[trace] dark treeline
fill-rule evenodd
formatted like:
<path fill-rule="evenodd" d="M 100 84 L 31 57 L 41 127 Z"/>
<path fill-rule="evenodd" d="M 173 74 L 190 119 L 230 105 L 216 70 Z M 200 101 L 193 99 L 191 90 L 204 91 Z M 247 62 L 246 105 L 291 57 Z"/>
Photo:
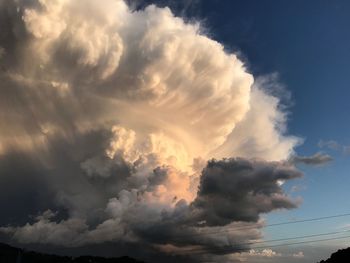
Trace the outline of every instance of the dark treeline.
<path fill-rule="evenodd" d="M 0 262 L 3 263 L 144 263 L 128 257 L 112 258 L 95 257 L 91 256 L 71 257 L 64 256 L 50 255 L 29 251 L 17 248 L 4 244 L 0 244 Z"/>
<path fill-rule="evenodd" d="M 89 256 L 72 257 L 64 256 L 51 255 L 29 251 L 22 249 L 13 247 L 6 244 L 0 243 L 0 262 L 3 263 L 145 263 L 128 257 L 112 258 L 108 258 Z M 350 263 L 350 248 L 339 250 L 331 255 L 329 259 L 320 261 L 319 263 Z"/>
<path fill-rule="evenodd" d="M 343 249 L 336 251 L 338 252 L 333 253 L 329 259 L 320 261 L 319 263 L 349 263 L 350 261 L 350 248 L 346 248 L 348 249 Z"/>

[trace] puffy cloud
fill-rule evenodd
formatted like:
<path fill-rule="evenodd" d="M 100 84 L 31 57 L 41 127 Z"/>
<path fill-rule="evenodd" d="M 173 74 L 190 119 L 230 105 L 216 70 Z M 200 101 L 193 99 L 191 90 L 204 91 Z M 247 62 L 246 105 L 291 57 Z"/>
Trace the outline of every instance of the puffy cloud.
<path fill-rule="evenodd" d="M 318 152 L 311 156 L 295 156 L 291 158 L 292 162 L 305 164 L 308 165 L 317 165 L 315 166 L 323 165 L 332 161 L 333 159 L 330 155 L 319 152 Z"/>
<path fill-rule="evenodd" d="M 270 258 L 275 257 L 279 257 L 283 256 L 281 254 L 276 252 L 271 249 L 264 249 L 260 251 L 252 249 L 249 251 L 249 255 L 251 256 L 266 257 Z"/>
<path fill-rule="evenodd" d="M 298 259 L 303 258 L 305 257 L 303 252 L 301 251 L 298 252 L 293 254 L 292 257 L 296 258 L 300 258 Z"/>
<path fill-rule="evenodd" d="M 63 244 L 66 242 L 68 246 L 72 246 L 78 237 L 80 232 L 84 232 L 88 227 L 84 222 L 78 219 L 72 218 L 65 221 L 61 221 L 60 223 L 53 222 L 46 218 L 42 217 L 36 222 L 32 224 L 27 224 L 20 228 L 11 228 L 13 227 L 6 228 L 7 233 L 12 233 L 14 239 L 18 239 L 21 243 L 54 244 Z"/>
<path fill-rule="evenodd" d="M 152 5 L 137 11 L 131 9 L 121 0 L 86 1 L 48 0 L 15 1 L 3 0 L 0 4 L 0 23 L 5 27 L 0 33 L 0 153 L 0 205 L 3 212 L 0 231 L 18 242 L 77 247 L 108 242 L 136 244 L 148 251 L 170 255 L 174 251 L 188 250 L 194 248 L 203 250 L 208 254 L 217 254 L 219 247 L 229 247 L 232 253 L 250 248 L 246 245 L 238 248 L 236 244 L 241 244 L 261 238 L 260 229 L 263 225 L 258 215 L 277 209 L 293 208 L 297 205 L 284 194 L 278 182 L 299 177 L 300 173 L 286 163 L 299 139 L 285 134 L 287 118 L 278 97 L 268 92 L 273 81 L 254 80 L 236 55 L 225 52 L 222 45 L 204 35 L 200 23 L 187 23 L 181 18 L 174 16 L 168 8 L 158 8 Z M 250 230 L 234 231 L 229 230 L 248 226 Z"/>
<path fill-rule="evenodd" d="M 216 158 L 224 158 L 230 156 L 239 156 L 247 158 L 260 158 L 271 161 L 282 160 L 293 153 L 293 147 L 297 145 L 302 141 L 299 138 L 291 136 L 287 137 L 283 135 L 286 130 L 287 113 L 280 109 L 280 99 L 267 93 L 277 89 L 276 93 L 283 93 L 283 88 L 279 85 L 276 77 L 262 77 L 258 78 L 252 87 L 250 98 L 250 109 L 241 122 L 239 122 L 229 135 L 225 143 L 213 151 Z"/>

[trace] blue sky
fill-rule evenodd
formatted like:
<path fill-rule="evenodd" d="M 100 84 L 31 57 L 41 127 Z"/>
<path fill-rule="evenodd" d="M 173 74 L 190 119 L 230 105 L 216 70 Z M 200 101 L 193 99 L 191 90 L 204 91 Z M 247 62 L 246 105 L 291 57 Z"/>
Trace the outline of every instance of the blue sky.
<path fill-rule="evenodd" d="M 277 73 L 280 81 L 291 92 L 292 96 L 288 126 L 288 133 L 303 138 L 305 142 L 295 150 L 300 155 L 310 155 L 319 151 L 327 152 L 334 158 L 334 162 L 322 167 L 300 167 L 306 175 L 303 179 L 286 186 L 287 191 L 294 185 L 299 185 L 302 190 L 292 194 L 303 198 L 301 206 L 297 210 L 279 212 L 268 215 L 267 220 L 270 223 L 346 213 L 350 211 L 348 186 L 350 182 L 348 171 L 350 167 L 349 156 L 340 149 L 350 143 L 349 100 L 350 94 L 350 15 L 350 2 L 344 0 L 328 1 L 324 0 L 310 1 L 293 1 L 251 0 L 245 1 L 215 0 L 199 1 L 149 1 L 162 6 L 169 5 L 175 13 L 190 19 L 200 19 L 211 37 L 222 43 L 228 51 L 238 53 L 247 64 L 250 71 L 256 76 Z M 271 238 L 301 235 L 332 231 L 350 221 L 349 217 L 337 219 L 265 229 L 266 237 Z M 332 248 L 318 255 L 319 259 L 337 246 L 348 246 L 349 239 L 326 244 Z M 321 140 L 325 141 L 334 140 L 340 145 L 338 150 L 317 146 Z M 324 247 L 325 243 L 317 246 Z M 315 256 L 310 252 L 310 257 Z"/>

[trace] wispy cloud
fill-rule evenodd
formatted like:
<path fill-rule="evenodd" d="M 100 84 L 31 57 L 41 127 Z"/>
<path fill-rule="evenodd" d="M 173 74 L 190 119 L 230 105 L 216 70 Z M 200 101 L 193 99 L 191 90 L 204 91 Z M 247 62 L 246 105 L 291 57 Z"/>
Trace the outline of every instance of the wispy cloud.
<path fill-rule="evenodd" d="M 299 164 L 311 165 L 316 166 L 324 165 L 332 161 L 333 161 L 333 159 L 330 155 L 320 152 L 318 152 L 313 155 L 309 156 L 297 156 L 297 155 L 292 157 L 292 162 Z"/>
<path fill-rule="evenodd" d="M 347 155 L 350 154 L 350 146 L 348 145 L 343 145 L 340 143 L 334 140 L 327 140 L 329 141 L 320 140 L 318 144 L 318 147 L 322 149 L 329 149 L 331 150 L 340 152 Z"/>

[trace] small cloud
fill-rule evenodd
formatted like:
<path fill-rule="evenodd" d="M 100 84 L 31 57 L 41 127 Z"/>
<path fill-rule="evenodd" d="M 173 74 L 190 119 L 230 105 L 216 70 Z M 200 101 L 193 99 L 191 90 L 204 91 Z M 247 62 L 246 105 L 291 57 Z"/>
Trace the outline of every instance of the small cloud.
<path fill-rule="evenodd" d="M 334 159 L 329 155 L 324 153 L 318 152 L 313 155 L 309 156 L 295 156 L 292 158 L 292 162 L 297 164 L 298 163 L 304 164 L 307 165 L 318 166 L 323 165 L 332 161 Z"/>
<path fill-rule="evenodd" d="M 280 257 L 283 255 L 280 253 L 276 252 L 271 249 L 264 249 L 260 251 L 259 250 L 251 249 L 249 252 L 249 256 L 264 257 L 272 258 L 275 257 Z"/>
<path fill-rule="evenodd" d="M 304 254 L 301 250 L 300 252 L 295 253 L 291 256 L 294 258 L 304 258 Z"/>

